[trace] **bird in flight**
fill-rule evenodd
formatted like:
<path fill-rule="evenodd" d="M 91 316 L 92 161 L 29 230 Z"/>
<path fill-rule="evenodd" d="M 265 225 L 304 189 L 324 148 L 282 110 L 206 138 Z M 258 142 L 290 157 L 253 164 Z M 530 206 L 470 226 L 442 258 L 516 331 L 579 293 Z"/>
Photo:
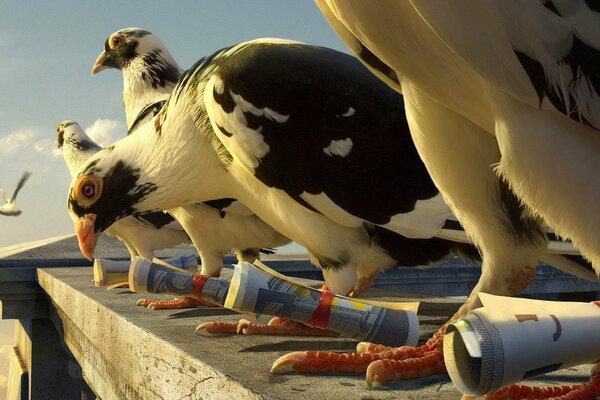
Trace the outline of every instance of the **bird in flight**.
<path fill-rule="evenodd" d="M 12 196 L 9 198 L 2 188 L 0 188 L 0 194 L 3 198 L 5 202 L 0 208 L 0 215 L 9 216 L 17 216 L 21 214 L 22 210 L 18 209 L 16 205 L 16 198 L 20 190 L 21 190 L 25 183 L 32 174 L 28 172 L 25 172 L 20 179 Z"/>

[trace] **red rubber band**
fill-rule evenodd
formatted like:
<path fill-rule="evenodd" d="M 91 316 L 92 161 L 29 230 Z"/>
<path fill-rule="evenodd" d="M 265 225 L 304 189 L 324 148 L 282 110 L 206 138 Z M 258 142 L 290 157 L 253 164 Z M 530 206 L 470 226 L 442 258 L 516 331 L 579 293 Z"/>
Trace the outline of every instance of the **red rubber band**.
<path fill-rule="evenodd" d="M 328 290 L 320 290 L 321 294 L 321 298 L 318 305 L 313 314 L 309 320 L 305 322 L 305 324 L 313 327 L 322 328 L 326 328 L 328 324 L 331 312 L 331 305 L 334 297 L 334 293 Z"/>
<path fill-rule="evenodd" d="M 197 274 L 195 274 L 193 278 L 192 285 L 192 297 L 198 300 L 201 300 L 201 294 L 204 286 L 209 277 L 205 275 Z"/>

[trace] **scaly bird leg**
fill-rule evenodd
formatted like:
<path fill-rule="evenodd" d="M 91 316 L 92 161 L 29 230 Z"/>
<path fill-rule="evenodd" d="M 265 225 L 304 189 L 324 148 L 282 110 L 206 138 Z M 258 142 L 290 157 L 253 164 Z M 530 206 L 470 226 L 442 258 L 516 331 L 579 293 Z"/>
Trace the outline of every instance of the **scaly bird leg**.
<path fill-rule="evenodd" d="M 418 347 L 406 346 L 395 348 L 363 342 L 357 345 L 357 352 L 348 354 L 321 352 L 296 352 L 285 355 L 276 360 L 270 371 L 274 373 L 287 366 L 298 372 L 304 373 L 319 372 L 350 372 L 354 373 L 367 372 L 367 382 L 374 380 L 379 383 L 386 383 L 393 376 L 397 377 L 391 379 L 413 379 L 413 378 L 446 373 L 443 357 L 442 347 L 445 330 L 452 320 L 459 317 L 456 315 L 448 322 L 423 345 Z M 382 368 L 392 368 L 388 373 L 382 372 Z M 382 362 L 384 360 L 394 360 L 394 363 Z"/>
<path fill-rule="evenodd" d="M 274 335 L 299 336 L 333 336 L 337 335 L 336 333 L 325 329 L 311 327 L 298 322 L 293 321 L 278 317 L 270 319 L 267 325 L 259 324 L 243 319 L 236 323 L 212 322 L 203 323 L 196 328 L 196 331 L 203 330 L 212 333 L 231 333 L 235 332 L 245 334 Z"/>
<path fill-rule="evenodd" d="M 371 287 L 382 270 L 378 269 L 371 275 L 359 278 L 359 279 L 354 288 L 348 295 L 350 297 L 358 297 L 362 293 Z"/>
<path fill-rule="evenodd" d="M 202 300 L 198 300 L 190 297 L 184 297 L 182 298 L 178 298 L 171 300 L 162 300 L 162 301 L 150 299 L 141 299 L 136 302 L 136 305 L 146 307 L 153 310 L 176 309 L 192 308 L 201 307 L 213 307 L 216 305 Z"/>

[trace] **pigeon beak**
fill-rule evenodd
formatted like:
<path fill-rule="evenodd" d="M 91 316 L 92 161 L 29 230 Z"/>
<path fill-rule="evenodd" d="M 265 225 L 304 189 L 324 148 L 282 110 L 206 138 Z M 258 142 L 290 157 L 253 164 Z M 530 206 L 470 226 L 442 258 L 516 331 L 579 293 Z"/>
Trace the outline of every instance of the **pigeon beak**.
<path fill-rule="evenodd" d="M 92 260 L 94 255 L 97 238 L 95 230 L 95 226 L 96 214 L 87 214 L 78 220 L 75 224 L 75 229 L 78 240 L 79 246 L 82 253 L 87 259 Z"/>
<path fill-rule="evenodd" d="M 92 69 L 92 75 L 94 75 L 101 71 L 109 68 L 108 66 L 104 65 L 104 64 L 109 57 L 109 55 L 105 52 L 107 51 L 103 51 L 98 57 L 96 60 L 94 65 Z"/>

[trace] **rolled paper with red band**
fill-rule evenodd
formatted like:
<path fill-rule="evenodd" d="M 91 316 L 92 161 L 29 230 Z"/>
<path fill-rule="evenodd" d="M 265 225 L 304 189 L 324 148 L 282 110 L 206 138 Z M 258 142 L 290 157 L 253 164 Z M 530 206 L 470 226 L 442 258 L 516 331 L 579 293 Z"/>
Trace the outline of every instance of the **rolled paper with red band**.
<path fill-rule="evenodd" d="M 311 288 L 281 277 L 275 276 L 275 272 L 269 273 L 251 264 L 242 262 L 235 267 L 225 307 L 235 310 L 281 317 L 337 332 L 347 337 L 391 346 L 416 345 L 419 337 L 419 326 L 416 313 L 412 311 L 382 307 L 358 300 L 336 295 L 331 292 Z"/>
<path fill-rule="evenodd" d="M 276 277 L 248 263 L 241 263 L 235 266 L 234 273 L 231 281 L 220 278 L 208 277 L 153 263 L 148 260 L 138 258 L 133 261 L 129 277 L 130 288 L 135 292 L 146 293 L 168 293 L 180 296 L 194 297 L 214 303 L 236 311 L 282 317 L 317 327 L 332 330 L 350 338 L 392 346 L 416 345 L 419 335 L 419 325 L 415 312 L 382 307 L 357 300 L 335 295 L 331 292 L 314 289 Z"/>
<path fill-rule="evenodd" d="M 163 293 L 186 297 L 193 297 L 199 300 L 204 300 L 214 304 L 223 305 L 229 289 L 230 281 L 226 279 L 210 277 L 203 275 L 161 264 L 153 263 L 152 261 L 139 257 L 135 257 L 131 264 L 129 271 L 129 285 L 131 290 L 137 293 Z"/>

